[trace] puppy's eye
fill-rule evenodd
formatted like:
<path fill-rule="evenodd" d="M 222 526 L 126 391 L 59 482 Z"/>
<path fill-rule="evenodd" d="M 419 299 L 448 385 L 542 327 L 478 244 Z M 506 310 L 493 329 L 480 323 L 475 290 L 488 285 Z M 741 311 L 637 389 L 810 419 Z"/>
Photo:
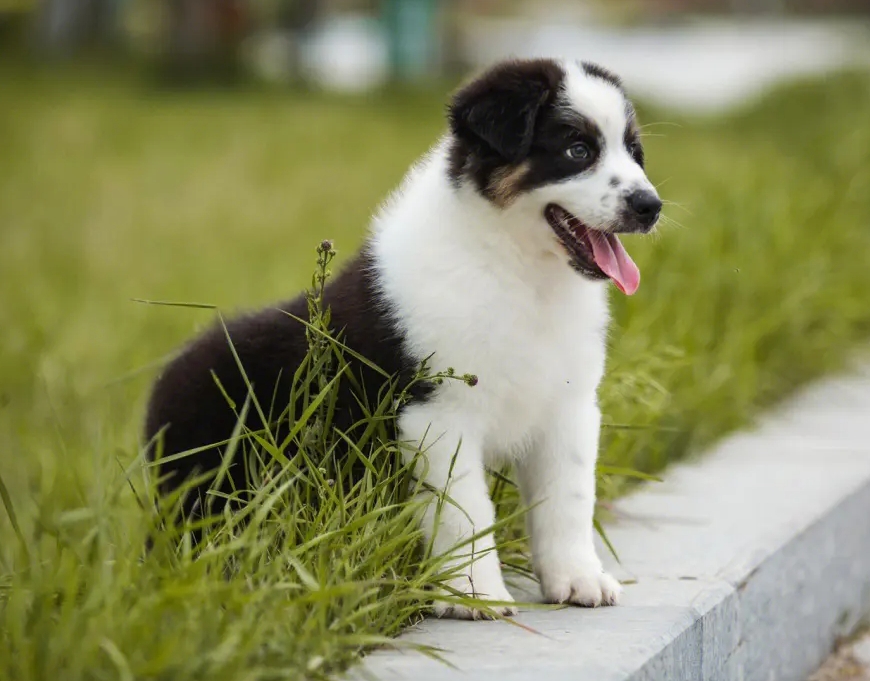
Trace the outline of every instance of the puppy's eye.
<path fill-rule="evenodd" d="M 567 148 L 565 152 L 568 157 L 573 160 L 583 161 L 588 160 L 592 157 L 592 151 L 589 146 L 589 145 L 583 142 L 579 142 L 573 144 Z"/>

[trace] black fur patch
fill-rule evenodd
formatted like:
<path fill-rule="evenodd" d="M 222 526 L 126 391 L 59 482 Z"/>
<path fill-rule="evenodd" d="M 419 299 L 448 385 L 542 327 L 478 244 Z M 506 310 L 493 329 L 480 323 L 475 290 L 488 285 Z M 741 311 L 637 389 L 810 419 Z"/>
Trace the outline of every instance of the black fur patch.
<path fill-rule="evenodd" d="M 645 166 L 645 156 L 635 116 L 633 110 L 629 116 L 624 135 L 624 144 L 627 150 L 636 163 L 643 169 Z"/>
<path fill-rule="evenodd" d="M 604 138 L 597 124 L 572 111 L 555 107 L 542 115 L 527 161 L 529 168 L 520 189 L 526 191 L 548 184 L 557 182 L 591 170 L 595 167 L 604 149 Z M 590 156 L 584 160 L 570 158 L 566 152 L 573 144 L 583 144 L 589 150 Z"/>
<path fill-rule="evenodd" d="M 551 109 L 562 87 L 564 72 L 554 60 L 504 61 L 461 88 L 455 95 L 448 109 L 448 117 L 454 140 L 450 151 L 449 172 L 451 181 L 457 186 L 467 177 L 482 194 L 487 195 L 494 171 L 521 164 L 531 149 L 539 116 L 543 111 Z"/>
<path fill-rule="evenodd" d="M 581 62 L 581 65 L 585 73 L 589 76 L 603 80 L 624 93 L 623 83 L 619 77 L 610 71 L 600 65 L 588 62 Z"/>
<path fill-rule="evenodd" d="M 216 375 L 227 394 L 239 409 L 246 399 L 248 390 L 228 343 L 223 327 L 218 324 L 198 338 L 167 366 L 155 383 L 149 402 L 144 433 L 147 443 L 164 428 L 162 457 L 225 441 L 231 437 L 237 418 L 211 374 Z M 260 405 L 267 413 L 274 401 L 276 415 L 287 407 L 293 376 L 308 351 L 304 326 L 284 312 L 308 321 L 307 301 L 301 296 L 272 308 L 239 317 L 227 323 L 228 333 Z M 324 298 L 331 311 L 331 327 L 344 333 L 343 342 L 396 378 L 405 386 L 418 370 L 417 362 L 406 353 L 402 335 L 378 295 L 371 255 L 364 249 L 325 289 Z M 223 452 L 219 446 L 159 465 L 159 475 L 168 477 L 160 486 L 161 493 L 168 493 L 190 476 L 215 470 L 220 466 Z M 363 415 L 348 380 L 340 384 L 335 426 L 347 432 Z M 377 397 L 385 382 L 383 376 L 359 363 L 351 361 L 369 399 Z M 243 465 L 234 465 L 229 468 L 230 479 L 220 489 L 225 492 L 246 488 Z M 252 407 L 246 425 L 253 430 L 262 430 L 262 420 Z M 189 515 L 197 505 L 197 495 L 190 495 L 185 504 L 184 512 Z M 417 385 L 416 400 L 425 398 L 429 386 Z M 280 440 L 287 427 L 287 423 L 275 425 L 276 440 Z M 219 511 L 223 503 L 213 504 L 213 511 Z"/>
<path fill-rule="evenodd" d="M 467 180 L 486 198 L 501 207 L 506 206 L 519 194 L 547 184 L 557 182 L 593 169 L 603 150 L 604 139 L 597 125 L 569 108 L 561 106 L 566 74 L 558 63 L 552 60 L 504 61 L 486 72 L 456 92 L 449 109 L 449 118 L 453 138 L 449 153 L 448 173 L 452 184 L 457 187 Z M 634 111 L 626 99 L 629 118 L 624 143 L 634 159 L 643 165 L 643 152 L 634 122 Z M 614 74 L 595 64 L 580 63 L 587 76 L 604 80 L 624 94 L 621 81 Z M 586 159 L 571 158 L 567 153 L 570 146 L 580 143 L 586 145 L 590 153 Z"/>

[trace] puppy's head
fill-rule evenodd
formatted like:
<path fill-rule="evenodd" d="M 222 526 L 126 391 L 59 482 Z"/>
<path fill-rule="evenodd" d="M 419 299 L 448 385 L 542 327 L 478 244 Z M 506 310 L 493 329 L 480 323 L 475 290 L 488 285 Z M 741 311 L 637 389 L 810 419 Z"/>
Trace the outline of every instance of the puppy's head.
<path fill-rule="evenodd" d="M 482 197 L 501 210 L 533 215 L 535 224 L 529 226 L 546 234 L 546 242 L 563 253 L 573 268 L 590 279 L 611 279 L 624 293 L 633 294 L 639 283 L 639 271 L 619 241 L 618 233 L 648 232 L 657 223 L 662 203 L 644 171 L 644 156 L 633 109 L 617 77 L 594 64 L 543 60 L 501 62 L 457 91 L 448 109 L 452 137 L 449 172 L 454 185 L 471 184 Z"/>

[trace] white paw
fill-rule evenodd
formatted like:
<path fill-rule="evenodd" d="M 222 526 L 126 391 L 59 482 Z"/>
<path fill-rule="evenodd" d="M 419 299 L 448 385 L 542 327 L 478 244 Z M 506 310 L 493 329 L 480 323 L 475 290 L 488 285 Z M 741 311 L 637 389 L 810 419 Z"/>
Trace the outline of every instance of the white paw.
<path fill-rule="evenodd" d="M 618 581 L 599 566 L 593 564 L 583 568 L 550 573 L 541 575 L 541 585 L 544 598 L 551 603 L 568 603 L 585 607 L 595 607 L 616 605 L 622 592 L 622 587 Z"/>
<path fill-rule="evenodd" d="M 433 605 L 433 612 L 439 618 L 447 618 L 471 620 L 493 619 L 500 616 L 512 616 L 517 614 L 517 609 L 514 604 L 514 600 L 500 579 L 482 583 L 479 579 L 472 589 L 469 577 L 464 576 L 448 581 L 449 588 L 440 590 Z M 479 601 L 479 605 L 473 604 L 461 604 L 454 602 L 461 598 L 467 598 Z"/>

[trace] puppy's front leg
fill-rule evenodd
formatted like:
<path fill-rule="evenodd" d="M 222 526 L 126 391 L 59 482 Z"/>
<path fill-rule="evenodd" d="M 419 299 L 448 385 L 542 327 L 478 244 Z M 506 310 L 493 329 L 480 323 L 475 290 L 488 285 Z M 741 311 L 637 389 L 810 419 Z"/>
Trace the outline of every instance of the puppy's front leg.
<path fill-rule="evenodd" d="M 526 503 L 532 506 L 528 519 L 535 569 L 540 579 L 543 595 L 547 601 L 558 603 L 569 602 L 577 605 L 593 607 L 616 604 L 622 588 L 614 578 L 604 571 L 594 545 L 593 518 L 596 488 L 595 472 L 599 443 L 600 413 L 595 398 L 570 403 L 557 414 L 538 451 L 532 452 L 519 465 L 519 481 Z"/>
<path fill-rule="evenodd" d="M 473 433 L 463 432 L 456 420 L 436 414 L 425 408 L 409 408 L 401 418 L 399 425 L 403 440 L 422 444 L 424 455 L 420 461 L 417 470 L 429 487 L 444 494 L 439 495 L 427 493 L 428 503 L 423 519 L 423 527 L 427 541 L 431 542 L 434 556 L 449 556 L 447 567 L 455 576 L 447 583 L 451 590 L 482 600 L 512 603 L 513 599 L 505 586 L 492 533 L 485 534 L 458 548 L 457 545 L 493 526 L 495 515 L 485 475 L 482 447 Z M 434 607 L 436 616 L 466 619 L 480 619 L 485 615 L 478 609 L 436 601 Z M 515 614 L 516 607 L 500 604 L 492 609 L 503 615 Z"/>

